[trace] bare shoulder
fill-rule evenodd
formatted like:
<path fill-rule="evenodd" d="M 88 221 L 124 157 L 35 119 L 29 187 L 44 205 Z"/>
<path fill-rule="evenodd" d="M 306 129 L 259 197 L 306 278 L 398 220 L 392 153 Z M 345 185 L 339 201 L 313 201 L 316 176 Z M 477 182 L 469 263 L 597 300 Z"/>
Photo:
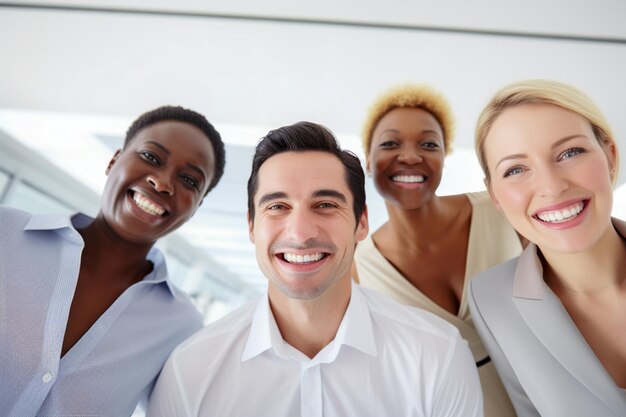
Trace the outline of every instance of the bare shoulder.
<path fill-rule="evenodd" d="M 459 194 L 455 195 L 448 195 L 439 197 L 440 206 L 448 219 L 452 220 L 456 218 L 456 221 L 462 220 L 460 224 L 468 223 L 472 213 L 472 203 L 466 194 Z"/>
<path fill-rule="evenodd" d="M 472 201 L 468 194 L 457 194 L 453 195 L 449 195 L 441 196 L 439 198 L 442 203 L 445 207 L 449 208 L 453 208 L 458 210 L 462 210 L 467 209 L 471 210 Z"/>

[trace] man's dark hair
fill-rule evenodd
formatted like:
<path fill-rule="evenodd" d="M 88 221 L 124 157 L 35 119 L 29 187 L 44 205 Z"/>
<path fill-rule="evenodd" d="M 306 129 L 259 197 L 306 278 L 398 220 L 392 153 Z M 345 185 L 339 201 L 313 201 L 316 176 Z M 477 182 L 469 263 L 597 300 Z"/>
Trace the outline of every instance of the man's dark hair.
<path fill-rule="evenodd" d="M 133 122 L 127 131 L 123 147 L 125 149 L 141 130 L 160 122 L 167 121 L 176 121 L 186 123 L 195 126 L 203 132 L 211 143 L 215 159 L 214 174 L 207 190 L 207 194 L 218 183 L 224 172 L 225 160 L 225 154 L 224 145 L 220 135 L 210 122 L 202 115 L 194 111 L 178 106 L 163 106 L 147 112 L 143 114 Z"/>
<path fill-rule="evenodd" d="M 258 172 L 263 163 L 274 155 L 285 152 L 298 152 L 315 151 L 326 152 L 336 156 L 342 163 L 345 169 L 345 179 L 353 197 L 353 210 L 357 224 L 365 208 L 365 202 L 364 173 L 358 158 L 353 152 L 342 150 L 332 132 L 324 126 L 309 122 L 299 122 L 299 123 L 270 131 L 266 136 L 261 139 L 256 148 L 252 164 L 252 171 L 247 185 L 248 199 L 248 208 L 250 220 L 254 221 L 255 208 L 254 203 L 254 197 L 258 189 Z"/>

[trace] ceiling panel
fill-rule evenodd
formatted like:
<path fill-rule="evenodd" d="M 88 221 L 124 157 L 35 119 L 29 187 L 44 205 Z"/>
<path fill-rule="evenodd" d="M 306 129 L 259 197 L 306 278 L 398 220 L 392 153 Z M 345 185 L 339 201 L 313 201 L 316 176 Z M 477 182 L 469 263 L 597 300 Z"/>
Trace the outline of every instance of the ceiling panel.
<path fill-rule="evenodd" d="M 163 1 L 42 1 L 47 7 L 38 7 L 27 1 L 0 4 L 0 107 L 25 110 L 33 117 L 33 111 L 54 112 L 55 117 L 26 123 L 13 136 L 46 138 L 38 150 L 49 155 L 56 148 L 64 165 L 93 171 L 76 175 L 98 193 L 104 182 L 103 172 L 117 137 L 121 138 L 130 122 L 142 112 L 166 104 L 178 104 L 200 111 L 218 128 L 227 144 L 227 164 L 223 180 L 208 196 L 198 213 L 180 232 L 182 236 L 255 289 L 262 290 L 266 281 L 257 270 L 253 245 L 249 242 L 246 221 L 246 185 L 254 145 L 269 129 L 306 119 L 324 124 L 336 133 L 344 146 L 362 156 L 358 135 L 369 104 L 383 89 L 403 81 L 426 82 L 440 89 L 450 100 L 457 117 L 456 151 L 447 160 L 440 192 L 444 194 L 481 189 L 483 179 L 473 154 L 472 137 L 477 115 L 490 96 L 504 84 L 524 78 L 551 78 L 574 84 L 593 97 L 606 114 L 618 138 L 621 150 L 625 152 L 626 122 L 622 110 L 626 101 L 626 24 L 626 4 L 622 1 L 557 1 L 495 2 L 484 0 L 472 2 L 335 2 L 251 1 L 207 2 L 197 0 Z M 384 206 L 368 179 L 367 192 L 372 231 L 386 220 Z M 5 113 L 1 127 L 6 128 L 22 120 L 17 113 Z M 78 143 L 84 145 L 88 156 L 74 155 Z"/>

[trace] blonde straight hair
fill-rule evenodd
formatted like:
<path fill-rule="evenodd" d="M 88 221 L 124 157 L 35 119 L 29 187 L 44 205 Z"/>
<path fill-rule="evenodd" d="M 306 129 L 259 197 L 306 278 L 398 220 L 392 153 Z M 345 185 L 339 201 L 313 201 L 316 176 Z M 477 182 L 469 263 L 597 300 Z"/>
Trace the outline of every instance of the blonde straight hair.
<path fill-rule="evenodd" d="M 521 105 L 532 104 L 550 104 L 575 113 L 586 119 L 590 124 L 596 138 L 604 150 L 611 166 L 608 150 L 612 144 L 615 148 L 615 159 L 611 174 L 613 186 L 615 184 L 619 167 L 619 151 L 612 132 L 604 116 L 590 98 L 579 90 L 569 85 L 559 82 L 547 80 L 527 80 L 508 85 L 496 93 L 480 114 L 475 132 L 475 150 L 480 164 L 485 175 L 486 180 L 489 181 L 489 173 L 485 157 L 484 142 L 495 120 L 508 108 Z"/>

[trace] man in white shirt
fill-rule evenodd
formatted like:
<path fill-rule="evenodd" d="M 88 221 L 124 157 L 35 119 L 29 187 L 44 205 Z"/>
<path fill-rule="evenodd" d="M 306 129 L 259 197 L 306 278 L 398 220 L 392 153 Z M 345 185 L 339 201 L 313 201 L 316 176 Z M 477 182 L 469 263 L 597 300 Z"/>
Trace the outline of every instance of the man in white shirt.
<path fill-rule="evenodd" d="M 260 300 L 245 306 L 199 332 L 176 349 L 164 367 L 150 402 L 148 416 L 227 416 L 231 417 L 324 416 L 437 416 L 482 417 L 481 389 L 474 362 L 466 343 L 452 325 L 422 310 L 401 305 L 377 293 L 361 288 L 351 280 L 350 269 L 356 244 L 368 234 L 363 172 L 358 157 L 341 149 L 331 132 L 322 126 L 305 122 L 271 131 L 257 146 L 248 187 L 248 218 L 250 238 L 255 245 L 258 264 L 269 282 L 267 294 Z"/>

